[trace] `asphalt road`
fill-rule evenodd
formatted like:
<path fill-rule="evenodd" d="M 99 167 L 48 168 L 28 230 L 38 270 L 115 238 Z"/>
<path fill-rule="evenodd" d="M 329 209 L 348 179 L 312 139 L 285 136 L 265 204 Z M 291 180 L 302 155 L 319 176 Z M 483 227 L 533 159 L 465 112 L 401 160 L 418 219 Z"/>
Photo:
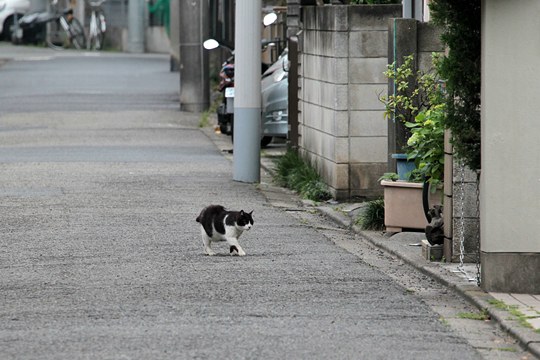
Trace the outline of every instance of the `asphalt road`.
<path fill-rule="evenodd" d="M 169 72 L 166 58 L 160 55 L 134 56 L 115 54 L 91 52 L 78 53 L 73 51 L 57 52 L 47 49 L 36 49 L 34 53 L 20 55 L 16 53 L 6 55 L 19 56 L 21 61 L 15 61 L 3 66 L 0 101 L 1 113 L 11 112 L 82 111 L 149 110 L 178 110 L 179 73 L 174 76 Z M 2 47 L 0 47 L 0 59 L 2 56 Z"/>
<path fill-rule="evenodd" d="M 439 318 L 426 301 L 372 264 L 350 253 L 329 240 L 332 234 L 317 227 L 316 218 L 306 219 L 270 204 L 257 186 L 232 181 L 232 166 L 205 133 L 198 130 L 198 116 L 178 112 L 178 74 L 168 72 L 168 57 L 156 56 L 74 55 L 70 53 L 8 62 L 0 68 L 0 299 L 0 358 L 7 359 L 482 359 L 476 348 Z M 232 209 L 254 210 L 255 227 L 241 238 L 247 257 L 229 257 L 227 246 L 216 247 L 219 257 L 204 256 L 196 215 L 205 205 L 218 202 Z"/>

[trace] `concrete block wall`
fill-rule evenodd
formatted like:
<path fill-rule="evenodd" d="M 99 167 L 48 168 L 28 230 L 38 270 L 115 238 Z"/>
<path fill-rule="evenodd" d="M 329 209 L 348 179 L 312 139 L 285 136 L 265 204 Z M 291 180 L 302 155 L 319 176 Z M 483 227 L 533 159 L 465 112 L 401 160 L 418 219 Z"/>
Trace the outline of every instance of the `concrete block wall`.
<path fill-rule="evenodd" d="M 451 208 L 452 220 L 451 224 L 452 228 L 452 251 L 451 262 L 460 262 L 461 248 L 461 242 L 463 241 L 463 262 L 474 263 L 479 261 L 479 232 L 480 228 L 478 212 L 479 210 L 479 199 L 477 173 L 466 167 L 463 169 L 459 162 L 453 161 L 452 185 L 453 191 L 452 197 L 453 207 Z"/>
<path fill-rule="evenodd" d="M 459 160 L 455 159 L 453 153 L 453 147 L 451 143 L 451 134 L 450 130 L 446 130 L 445 139 L 445 159 L 444 182 L 444 229 L 445 233 L 444 250 L 444 256 L 448 261 L 455 262 L 475 263 L 479 261 L 480 222 L 479 215 L 479 186 L 477 174 L 467 167 L 462 168 Z"/>
<path fill-rule="evenodd" d="M 303 43 L 301 60 L 299 106 L 301 114 L 299 118 L 299 150 L 317 169 L 331 189 L 336 199 L 361 198 L 372 198 L 382 195 L 382 190 L 377 180 L 387 169 L 387 129 L 383 114 L 384 106 L 379 100 L 379 96 L 387 91 L 387 81 L 383 74 L 388 60 L 388 19 L 401 16 L 401 5 L 356 5 L 343 6 L 305 7 L 303 11 Z"/>

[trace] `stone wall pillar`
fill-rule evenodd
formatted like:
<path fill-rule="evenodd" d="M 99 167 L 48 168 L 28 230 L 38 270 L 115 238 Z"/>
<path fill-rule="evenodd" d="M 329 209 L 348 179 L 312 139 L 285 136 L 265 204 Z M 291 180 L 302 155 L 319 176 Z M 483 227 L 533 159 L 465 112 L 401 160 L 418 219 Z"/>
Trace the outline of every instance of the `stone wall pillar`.
<path fill-rule="evenodd" d="M 206 23 L 208 18 L 208 1 L 179 1 L 179 46 L 180 96 L 180 106 L 182 111 L 200 112 L 208 108 L 209 102 L 209 86 L 207 66 L 208 58 L 207 52 L 203 49 L 202 44 L 204 40 L 208 35 L 208 27 Z"/>
<path fill-rule="evenodd" d="M 410 18 L 404 19 L 394 18 L 389 20 L 388 25 L 388 64 L 396 63 L 396 67 L 403 65 L 405 57 L 412 54 L 416 55 L 418 52 L 418 21 Z M 406 145 L 410 133 L 401 121 L 388 120 L 388 152 L 387 156 L 388 172 L 396 172 L 396 159 L 392 158 L 392 154 L 399 154 L 403 153 L 403 149 Z M 390 79 L 388 81 L 388 95 L 393 95 L 396 90 L 394 82 Z M 414 57 L 414 70 L 418 70 L 418 56 Z"/>

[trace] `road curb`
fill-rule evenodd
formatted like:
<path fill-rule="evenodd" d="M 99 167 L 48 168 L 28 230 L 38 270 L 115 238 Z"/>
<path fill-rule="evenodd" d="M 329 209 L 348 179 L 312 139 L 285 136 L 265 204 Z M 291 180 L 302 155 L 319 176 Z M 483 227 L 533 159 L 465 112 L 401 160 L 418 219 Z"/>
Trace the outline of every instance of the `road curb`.
<path fill-rule="evenodd" d="M 451 289 L 481 311 L 485 310 L 493 320 L 505 331 L 519 342 L 521 346 L 537 358 L 540 359 L 540 335 L 529 329 L 524 327 L 516 320 L 508 318 L 510 314 L 506 311 L 497 308 L 492 304 L 496 299 L 476 285 L 464 285 L 452 280 L 446 269 L 443 269 L 435 263 L 421 263 L 393 249 L 384 243 L 389 239 L 379 235 L 362 230 L 354 224 L 350 216 L 329 206 L 312 206 L 303 202 L 303 206 L 310 206 L 316 209 L 320 213 L 335 222 L 352 231 L 365 239 L 378 248 L 400 259 L 424 274 L 432 278 L 444 286 Z M 270 174 L 273 174 L 273 169 L 267 162 L 261 159 L 261 167 Z"/>
<path fill-rule="evenodd" d="M 441 270 L 445 270 L 432 263 L 421 264 L 399 252 L 391 248 L 384 243 L 386 239 L 381 236 L 380 239 L 369 233 L 362 230 L 357 226 L 353 224 L 350 218 L 344 214 L 334 210 L 326 206 L 319 206 L 315 208 L 322 214 L 354 232 L 368 241 L 375 246 L 396 257 L 445 286 L 453 290 L 480 310 L 486 310 L 492 319 L 499 324 L 499 326 L 518 341 L 522 347 L 528 351 L 536 357 L 540 359 L 540 335 L 521 325 L 517 320 L 509 319 L 509 312 L 498 309 L 492 303 L 497 300 L 477 286 L 473 285 L 465 285 L 453 282 L 450 277 L 441 275 Z"/>

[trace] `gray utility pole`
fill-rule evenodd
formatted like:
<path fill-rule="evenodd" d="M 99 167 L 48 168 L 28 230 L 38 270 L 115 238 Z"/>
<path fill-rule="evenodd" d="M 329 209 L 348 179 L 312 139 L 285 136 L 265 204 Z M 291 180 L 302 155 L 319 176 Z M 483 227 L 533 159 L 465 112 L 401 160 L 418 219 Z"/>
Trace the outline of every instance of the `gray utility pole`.
<path fill-rule="evenodd" d="M 413 18 L 420 21 L 423 21 L 423 17 L 424 5 L 422 0 L 403 0 L 403 18 Z"/>
<path fill-rule="evenodd" d="M 128 9 L 128 52 L 133 53 L 144 53 L 145 51 L 144 37 L 145 33 L 145 10 L 146 2 L 143 0 L 129 0 Z"/>
<path fill-rule="evenodd" d="M 202 45 L 208 34 L 208 1 L 187 1 L 183 0 L 179 2 L 178 9 L 179 23 L 178 27 L 180 87 L 180 107 L 182 111 L 195 112 L 201 112 L 207 109 L 209 105 L 208 57 L 207 52 Z"/>
<path fill-rule="evenodd" d="M 262 4 L 261 0 L 236 0 L 235 54 L 235 81 L 234 136 L 233 179 L 242 182 L 260 182 L 260 151 L 261 129 L 261 15 Z"/>

